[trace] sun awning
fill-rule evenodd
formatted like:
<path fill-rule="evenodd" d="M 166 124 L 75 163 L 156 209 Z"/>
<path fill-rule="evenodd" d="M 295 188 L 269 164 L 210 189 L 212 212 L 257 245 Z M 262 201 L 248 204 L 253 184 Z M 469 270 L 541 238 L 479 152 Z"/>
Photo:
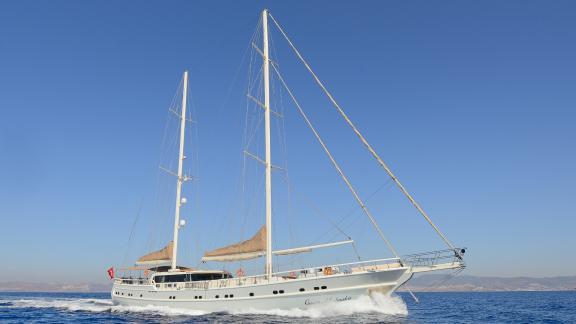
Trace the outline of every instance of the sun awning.
<path fill-rule="evenodd" d="M 210 251 L 205 253 L 201 261 L 236 261 L 252 259 L 263 256 L 265 254 L 266 244 L 266 229 L 263 225 L 258 232 L 250 239 L 231 245 Z"/>
<path fill-rule="evenodd" d="M 154 265 L 163 264 L 171 262 L 173 253 L 173 241 L 171 241 L 162 249 L 148 254 L 143 256 L 137 260 L 136 265 Z"/>
<path fill-rule="evenodd" d="M 239 261 L 252 259 L 264 256 L 266 253 L 266 228 L 263 226 L 253 237 L 249 239 L 236 244 L 231 245 L 221 248 L 206 252 L 201 260 L 204 262 L 209 261 L 230 262 L 235 261 Z M 354 244 L 353 239 L 339 242 L 321 244 L 282 250 L 277 250 L 272 252 L 273 255 L 288 255 L 309 252 L 315 249 L 337 246 L 345 244 Z"/>

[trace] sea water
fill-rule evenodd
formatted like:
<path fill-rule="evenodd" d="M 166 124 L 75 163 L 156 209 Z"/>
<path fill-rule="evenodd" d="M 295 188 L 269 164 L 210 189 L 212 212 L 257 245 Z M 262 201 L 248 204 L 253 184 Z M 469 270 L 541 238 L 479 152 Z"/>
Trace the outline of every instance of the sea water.
<path fill-rule="evenodd" d="M 390 297 L 379 295 L 330 304 L 316 305 L 308 309 L 277 310 L 262 310 L 248 309 L 231 313 L 209 313 L 198 310 L 175 309 L 162 307 L 136 307 L 114 306 L 107 293 L 0 293 L 0 323 L 173 323 L 240 322 L 263 323 L 350 323 L 354 322 L 371 323 L 381 322 L 398 323 L 576 323 L 576 292 L 461 292 L 457 293 L 416 293 L 421 303 L 416 303 L 409 295 L 401 293 Z"/>

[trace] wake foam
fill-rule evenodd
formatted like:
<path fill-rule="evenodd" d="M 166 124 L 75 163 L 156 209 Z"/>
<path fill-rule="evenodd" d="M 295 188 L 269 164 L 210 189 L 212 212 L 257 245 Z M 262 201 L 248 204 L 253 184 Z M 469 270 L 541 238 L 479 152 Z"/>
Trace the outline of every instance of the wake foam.
<path fill-rule="evenodd" d="M 54 308 L 72 311 L 101 312 L 124 313 L 147 313 L 159 315 L 167 315 L 169 316 L 178 315 L 197 316 L 207 314 L 207 312 L 196 310 L 182 309 L 158 306 L 129 306 L 113 305 L 112 300 L 98 299 L 20 299 L 12 302 L 9 308 Z"/>
<path fill-rule="evenodd" d="M 228 312 L 233 315 L 244 315 L 255 314 L 288 317 L 299 317 L 318 318 L 351 315 L 357 313 L 377 313 L 389 315 L 404 316 L 408 314 L 407 306 L 399 296 L 390 296 L 379 294 L 374 294 L 370 296 L 362 296 L 354 300 L 317 304 L 304 309 L 295 308 L 287 310 L 281 309 L 262 310 L 254 309 L 248 309 Z M 33 298 L 29 299 L 12 300 L 8 305 L 2 304 L 1 307 L 18 308 L 54 308 L 72 311 L 125 313 L 144 313 L 169 316 L 198 316 L 211 313 L 206 311 L 175 308 L 160 306 L 129 306 L 113 305 L 111 300 L 101 299 L 53 299 Z"/>
<path fill-rule="evenodd" d="M 319 318 L 337 316 L 344 316 L 359 313 L 379 313 L 388 315 L 405 316 L 408 314 L 407 306 L 399 296 L 389 296 L 376 293 L 371 296 L 362 296 L 353 300 L 337 302 L 332 302 L 321 304 L 317 304 L 304 309 L 296 308 L 287 310 L 281 309 L 264 310 L 252 309 L 248 309 L 244 311 L 239 311 L 231 312 L 231 314 L 254 314 L 271 315 L 287 317 L 300 317 Z"/>
<path fill-rule="evenodd" d="M 71 311 L 107 312 L 112 306 L 112 302 L 108 300 L 98 299 L 53 299 L 33 298 L 31 299 L 21 299 L 12 301 L 10 308 L 52 308 L 65 309 Z"/>

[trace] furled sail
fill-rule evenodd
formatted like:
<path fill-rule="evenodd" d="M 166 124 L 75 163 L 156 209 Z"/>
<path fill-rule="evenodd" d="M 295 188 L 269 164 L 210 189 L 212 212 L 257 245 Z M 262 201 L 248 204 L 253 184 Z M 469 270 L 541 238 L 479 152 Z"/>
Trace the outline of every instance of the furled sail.
<path fill-rule="evenodd" d="M 201 261 L 236 261 L 252 259 L 265 255 L 266 243 L 266 229 L 264 225 L 253 237 L 249 239 L 236 244 L 231 245 L 210 251 L 205 253 Z"/>
<path fill-rule="evenodd" d="M 140 265 L 161 264 L 172 261 L 173 249 L 173 241 L 171 241 L 162 249 L 148 254 L 143 256 L 137 260 L 136 265 Z"/>

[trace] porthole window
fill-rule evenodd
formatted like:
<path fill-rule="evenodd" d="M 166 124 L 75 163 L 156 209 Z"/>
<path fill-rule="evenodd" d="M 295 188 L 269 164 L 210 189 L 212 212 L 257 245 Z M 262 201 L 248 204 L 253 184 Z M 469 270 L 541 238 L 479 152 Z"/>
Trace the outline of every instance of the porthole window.
<path fill-rule="evenodd" d="M 282 294 L 284 293 L 284 290 L 279 290 L 279 293 Z"/>
<path fill-rule="evenodd" d="M 321 289 L 327 289 L 327 287 L 326 286 L 322 286 Z"/>
<path fill-rule="evenodd" d="M 144 295 L 140 294 L 140 298 L 144 297 L 142 296 Z"/>
<path fill-rule="evenodd" d="M 218 299 L 219 297 L 219 295 L 217 295 L 214 297 Z"/>
<path fill-rule="evenodd" d="M 300 288 L 299 290 L 300 292 L 304 292 L 306 290 L 304 288 Z"/>
<path fill-rule="evenodd" d="M 319 287 L 314 287 L 314 290 L 319 290 Z"/>
<path fill-rule="evenodd" d="M 233 298 L 235 296 L 232 294 L 231 293 L 230 298 Z"/>
<path fill-rule="evenodd" d="M 223 296 L 226 298 L 228 298 L 228 295 Z"/>
<path fill-rule="evenodd" d="M 279 291 L 275 290 L 274 289 L 273 294 L 278 294 L 278 292 Z"/>
<path fill-rule="evenodd" d="M 252 291 L 250 294 L 249 292 L 249 296 L 252 296 L 250 297 L 254 296 L 254 294 Z"/>

